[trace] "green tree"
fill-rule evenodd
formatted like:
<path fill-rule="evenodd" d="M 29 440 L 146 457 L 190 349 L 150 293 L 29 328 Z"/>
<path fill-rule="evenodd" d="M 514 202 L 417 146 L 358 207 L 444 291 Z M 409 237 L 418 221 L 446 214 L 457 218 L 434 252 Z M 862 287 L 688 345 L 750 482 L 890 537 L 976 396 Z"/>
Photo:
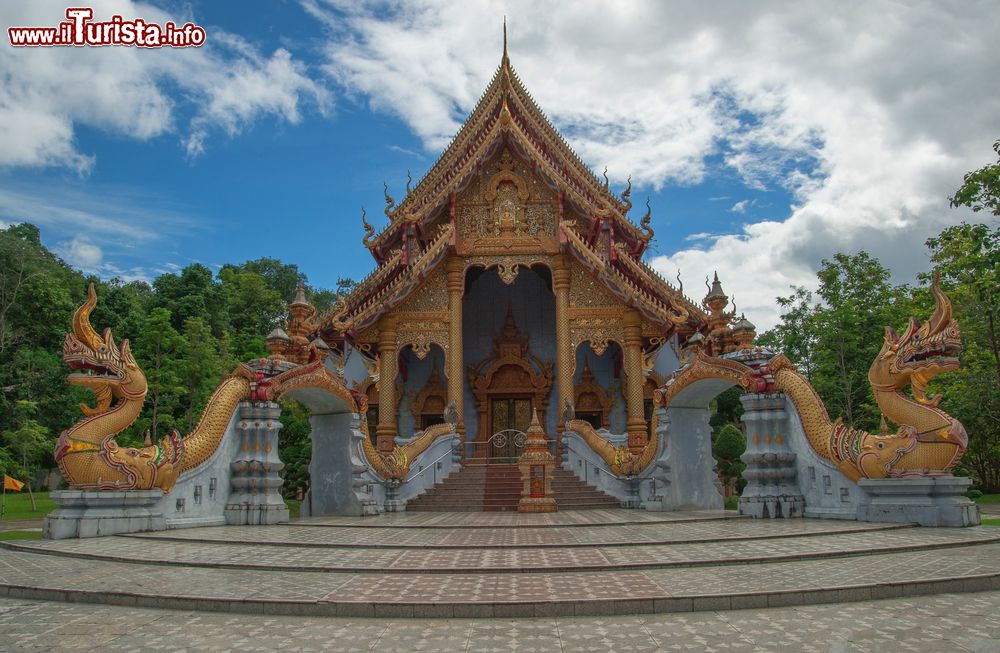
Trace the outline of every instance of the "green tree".
<path fill-rule="evenodd" d="M 746 438 L 739 428 L 731 424 L 726 424 L 718 432 L 714 439 L 713 446 L 713 455 L 716 459 L 720 476 L 726 485 L 736 483 L 738 490 L 743 488 L 742 473 L 745 468 L 745 463 L 739 458 L 746 451 Z"/>
<path fill-rule="evenodd" d="M 819 311 L 819 305 L 814 302 L 812 293 L 803 287 L 793 287 L 793 293 L 786 297 L 779 297 L 775 300 L 783 310 L 780 323 L 757 338 L 757 344 L 782 352 L 794 363 L 798 366 L 807 379 L 813 379 L 813 359 L 818 337 L 816 331 L 816 316 Z"/>
<path fill-rule="evenodd" d="M 824 260 L 818 276 L 820 282 L 817 294 L 822 302 L 807 320 L 816 340 L 811 353 L 812 383 L 825 402 L 831 415 L 840 416 L 850 425 L 870 430 L 879 427 L 880 415 L 867 380 L 867 370 L 881 349 L 884 326 L 891 325 L 898 327 L 906 322 L 907 317 L 899 310 L 902 304 L 899 300 L 907 295 L 909 290 L 906 286 L 896 287 L 889 283 L 889 271 L 865 251 L 855 255 L 837 254 L 830 260 Z"/>
<path fill-rule="evenodd" d="M 221 381 L 223 372 L 217 340 L 212 337 L 211 331 L 201 318 L 191 317 L 186 320 L 184 326 L 183 341 L 180 348 L 179 375 L 186 392 L 183 404 L 183 420 L 186 432 L 192 430 L 199 419 L 209 397 Z"/>
<path fill-rule="evenodd" d="M 214 335 L 219 336 L 229 327 L 226 311 L 226 298 L 221 285 L 214 280 L 211 270 L 201 264 L 195 263 L 184 268 L 179 275 L 165 274 L 157 277 L 153 283 L 152 307 L 165 308 L 170 312 L 174 329 L 178 331 L 182 330 L 184 322 L 190 317 L 199 317 L 210 326 Z"/>
<path fill-rule="evenodd" d="M 995 215 L 1000 215 L 1000 140 L 997 140 L 992 147 L 998 156 L 998 162 L 967 173 L 964 177 L 962 185 L 950 200 L 952 207 L 966 206 L 977 212 L 986 210 Z"/>
<path fill-rule="evenodd" d="M 970 435 L 970 445 L 964 460 L 987 489 L 1000 489 L 1000 228 L 991 228 L 986 225 L 962 223 L 944 230 L 937 236 L 927 241 L 932 259 L 941 273 L 943 284 L 952 302 L 954 314 L 962 330 L 963 349 L 960 355 L 961 370 L 935 380 L 935 390 L 944 396 L 943 404 L 963 423 Z"/>
<path fill-rule="evenodd" d="M 37 405 L 32 402 L 22 400 L 17 402 L 15 409 L 15 422 L 18 426 L 14 429 L 3 431 L 2 436 L 5 446 L 15 455 L 20 458 L 20 464 L 26 475 L 30 477 L 33 470 L 37 469 L 38 464 L 44 456 L 50 453 L 52 447 L 48 429 L 34 419 L 38 409 Z"/>
<path fill-rule="evenodd" d="M 280 293 L 269 286 L 266 279 L 256 272 L 242 271 L 231 266 L 219 272 L 226 301 L 226 306 L 233 336 L 264 338 L 279 322 L 285 316 L 287 305 Z"/>
<path fill-rule="evenodd" d="M 136 342 L 136 357 L 147 378 L 148 390 L 142 420 L 137 420 L 136 429 L 148 428 L 154 440 L 159 439 L 165 430 L 176 428 L 178 424 L 174 414 L 187 391 L 183 383 L 183 366 L 181 362 L 185 345 L 184 338 L 172 327 L 172 316 L 166 308 L 155 308 L 146 317 Z"/>

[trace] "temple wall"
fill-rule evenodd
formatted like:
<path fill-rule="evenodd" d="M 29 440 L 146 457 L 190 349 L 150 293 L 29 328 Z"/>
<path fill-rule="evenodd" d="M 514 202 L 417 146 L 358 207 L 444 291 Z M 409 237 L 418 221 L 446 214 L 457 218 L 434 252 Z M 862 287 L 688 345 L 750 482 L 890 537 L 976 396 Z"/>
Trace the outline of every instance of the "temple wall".
<path fill-rule="evenodd" d="M 472 283 L 463 300 L 463 322 L 464 370 L 490 356 L 493 349 L 493 337 L 499 335 L 506 317 L 508 306 L 512 307 L 513 315 L 519 330 L 528 334 L 531 351 L 542 361 L 555 364 L 555 299 L 543 278 L 530 270 L 522 268 L 513 284 L 507 285 L 500 280 L 495 269 L 487 270 Z M 474 395 L 466 377 L 464 381 L 466 441 L 474 441 L 478 430 L 478 417 Z M 550 437 L 554 437 L 558 421 L 556 392 L 554 383 L 549 396 L 545 428 Z"/>

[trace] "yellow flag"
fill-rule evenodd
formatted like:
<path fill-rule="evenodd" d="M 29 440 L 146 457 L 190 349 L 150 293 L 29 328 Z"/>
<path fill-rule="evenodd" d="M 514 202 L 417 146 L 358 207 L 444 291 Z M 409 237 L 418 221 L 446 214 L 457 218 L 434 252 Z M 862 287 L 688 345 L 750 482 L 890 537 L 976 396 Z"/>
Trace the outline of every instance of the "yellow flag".
<path fill-rule="evenodd" d="M 24 487 L 24 483 L 17 480 L 5 474 L 3 480 L 4 488 L 5 490 L 19 491 Z"/>

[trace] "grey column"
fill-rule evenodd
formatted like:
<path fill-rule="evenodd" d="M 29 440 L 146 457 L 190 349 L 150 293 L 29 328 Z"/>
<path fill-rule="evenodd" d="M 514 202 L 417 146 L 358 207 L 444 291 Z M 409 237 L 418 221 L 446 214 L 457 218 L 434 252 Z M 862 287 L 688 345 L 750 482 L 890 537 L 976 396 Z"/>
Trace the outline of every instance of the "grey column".
<path fill-rule="evenodd" d="M 244 402 L 239 405 L 239 421 L 236 428 L 240 443 L 231 466 L 232 474 L 231 480 L 232 492 L 224 512 L 227 523 L 238 525 L 274 524 L 288 521 L 288 510 L 280 493 L 283 480 L 279 475 L 284 466 L 278 455 L 278 437 L 282 425 L 279 420 L 281 409 L 276 402 Z"/>
<path fill-rule="evenodd" d="M 745 394 L 740 398 L 744 408 L 742 419 L 746 426 L 747 448 L 741 459 L 747 466 L 742 475 L 748 482 L 739 499 L 739 513 L 758 518 L 780 518 L 802 517 L 804 508 L 804 498 L 797 484 L 796 454 L 790 450 L 788 439 L 788 414 L 785 408 L 785 398 L 783 394 Z"/>

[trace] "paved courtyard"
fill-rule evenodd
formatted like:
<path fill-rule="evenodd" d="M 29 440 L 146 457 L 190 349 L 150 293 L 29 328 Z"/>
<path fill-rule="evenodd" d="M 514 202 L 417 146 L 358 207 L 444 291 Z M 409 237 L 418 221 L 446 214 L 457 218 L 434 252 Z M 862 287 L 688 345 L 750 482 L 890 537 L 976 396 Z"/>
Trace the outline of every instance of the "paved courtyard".
<path fill-rule="evenodd" d="M 750 520 L 716 512 L 668 513 L 616 510 L 594 510 L 541 515 L 450 513 L 395 514 L 369 518 L 317 518 L 273 526 L 221 526 L 80 540 L 0 542 L 0 650 L 256 650 L 559 651 L 575 650 L 1000 651 L 1000 527 L 933 528 L 833 520 Z"/>
<path fill-rule="evenodd" d="M 957 653 L 1000 651 L 1000 591 L 969 594 L 945 594 L 918 598 L 754 610 L 609 617 L 561 617 L 542 619 L 457 619 L 441 620 L 359 619 L 226 614 L 132 608 L 7 599 L 0 599 L 0 649 L 15 651 L 170 651 L 193 650 L 224 651 L 537 651 L 708 651 L 879 652 L 916 651 Z"/>

